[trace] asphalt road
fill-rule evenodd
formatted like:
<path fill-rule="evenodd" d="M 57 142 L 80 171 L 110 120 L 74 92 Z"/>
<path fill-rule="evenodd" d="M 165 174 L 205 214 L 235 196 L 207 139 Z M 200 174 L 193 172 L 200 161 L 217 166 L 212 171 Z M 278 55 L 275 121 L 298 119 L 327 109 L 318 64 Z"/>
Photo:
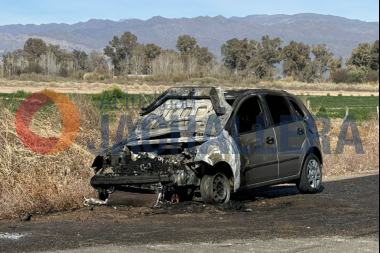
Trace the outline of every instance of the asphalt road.
<path fill-rule="evenodd" d="M 187 203 L 158 210 L 146 208 L 127 208 L 97 207 L 93 210 L 85 208 L 71 212 L 65 212 L 33 217 L 31 222 L 0 221 L 0 252 L 84 252 L 237 252 L 379 252 L 379 175 L 324 183 L 324 191 L 315 195 L 301 195 L 295 187 L 286 186 L 266 188 L 254 192 L 246 198 L 253 200 L 245 204 L 254 212 L 239 212 L 216 207 Z"/>

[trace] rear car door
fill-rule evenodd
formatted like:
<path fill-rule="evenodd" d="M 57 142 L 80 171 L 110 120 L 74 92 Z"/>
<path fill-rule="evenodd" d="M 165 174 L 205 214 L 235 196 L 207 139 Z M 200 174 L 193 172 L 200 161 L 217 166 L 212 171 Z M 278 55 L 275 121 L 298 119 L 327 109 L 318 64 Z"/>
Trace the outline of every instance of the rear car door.
<path fill-rule="evenodd" d="M 249 186 L 266 182 L 278 179 L 278 163 L 277 144 L 274 129 L 268 123 L 267 116 L 265 112 L 264 105 L 260 97 L 256 95 L 251 95 L 241 100 L 235 113 L 235 117 L 238 118 L 239 123 L 238 125 L 241 162 L 242 166 L 241 171 L 241 180 L 242 186 Z"/>
<path fill-rule="evenodd" d="M 292 105 L 288 98 L 278 95 L 266 95 L 265 100 L 271 113 L 275 132 L 278 144 L 279 174 L 279 179 L 298 175 L 302 164 L 303 154 L 303 148 L 306 141 L 306 132 L 303 120 L 302 111 L 298 110 L 295 114 L 296 109 Z"/>

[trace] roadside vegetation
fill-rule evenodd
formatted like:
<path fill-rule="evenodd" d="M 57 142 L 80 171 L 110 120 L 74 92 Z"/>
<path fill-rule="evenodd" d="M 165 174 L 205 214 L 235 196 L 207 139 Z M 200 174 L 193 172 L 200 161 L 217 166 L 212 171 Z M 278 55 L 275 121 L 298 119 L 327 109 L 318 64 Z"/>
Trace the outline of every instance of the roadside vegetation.
<path fill-rule="evenodd" d="M 369 44 L 365 43 L 360 45 L 352 51 L 351 57 L 344 63 L 342 57 L 336 58 L 324 44 L 316 45 L 309 45 L 292 41 L 286 46 L 280 38 L 272 38 L 264 35 L 260 41 L 244 39 L 240 40 L 235 38 L 227 41 L 221 47 L 222 59 L 218 59 L 211 53 L 207 47 L 201 47 L 194 38 L 188 35 L 179 36 L 176 46 L 176 51 L 169 49 L 164 49 L 152 43 L 148 44 L 140 44 L 136 35 L 126 31 L 121 37 L 115 36 L 103 50 L 89 53 L 82 51 L 75 50 L 71 52 L 62 49 L 56 45 L 47 44 L 41 39 L 31 38 L 26 41 L 23 49 L 7 52 L 3 57 L 3 76 L 10 80 L 45 82 L 99 82 L 106 83 L 115 82 L 121 84 L 141 78 L 147 83 L 191 83 L 198 82 L 203 85 L 219 82 L 227 84 L 242 84 L 251 85 L 272 83 L 276 80 L 283 80 L 306 83 L 313 87 L 317 83 L 329 82 L 337 84 L 344 84 L 379 83 L 379 41 Z"/>
<path fill-rule="evenodd" d="M 39 213 L 45 213 L 60 210 L 69 210 L 82 207 L 84 198 L 92 197 L 96 195 L 89 182 L 93 172 L 90 167 L 95 157 L 87 151 L 87 142 L 94 141 L 96 148 L 100 146 L 101 133 L 100 114 L 111 114 L 110 137 L 112 143 L 115 137 L 120 115 L 127 114 L 137 117 L 137 111 L 132 110 L 112 111 L 108 108 L 103 111 L 98 110 L 104 94 L 68 94 L 78 108 L 81 120 L 81 127 L 78 137 L 73 145 L 62 153 L 51 156 L 38 155 L 28 150 L 18 139 L 15 128 L 15 113 L 21 101 L 31 93 L 21 92 L 10 94 L 0 94 L 0 215 L 0 219 L 17 218 L 22 212 Z M 365 151 L 365 155 L 356 155 L 354 147 L 346 147 L 342 155 L 325 155 L 324 176 L 328 177 L 353 173 L 360 173 L 379 170 L 379 121 L 375 118 L 376 106 L 380 103 L 377 97 L 314 97 L 305 95 L 302 99 L 311 101 L 313 114 L 326 110 L 326 114 L 333 117 L 330 135 L 332 152 L 334 152 L 340 131 L 342 110 L 348 104 L 357 109 L 361 119 L 359 128 Z M 40 136 L 49 137 L 60 137 L 60 125 L 62 120 L 58 108 L 53 104 L 47 104 L 34 117 L 31 124 L 31 130 Z M 122 95 L 122 90 L 117 88 L 109 91 L 111 95 Z M 350 131 L 348 138 L 352 137 Z"/>

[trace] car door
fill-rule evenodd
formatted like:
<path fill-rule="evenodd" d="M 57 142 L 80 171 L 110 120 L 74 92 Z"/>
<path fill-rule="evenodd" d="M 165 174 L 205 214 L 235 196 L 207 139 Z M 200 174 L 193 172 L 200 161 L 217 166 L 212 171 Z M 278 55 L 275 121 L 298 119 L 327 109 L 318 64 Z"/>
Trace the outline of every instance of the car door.
<path fill-rule="evenodd" d="M 241 162 L 242 166 L 241 171 L 241 182 L 242 186 L 249 186 L 266 182 L 278 179 L 278 164 L 277 143 L 273 127 L 269 127 L 266 112 L 264 105 L 260 97 L 256 95 L 252 95 L 242 99 L 235 112 L 235 116 L 238 122 L 237 127 L 239 130 L 239 139 Z"/>
<path fill-rule="evenodd" d="M 295 109 L 291 105 L 287 98 L 283 96 L 266 95 L 265 100 L 271 113 L 274 126 L 274 130 L 277 138 L 278 146 L 279 172 L 279 179 L 299 175 L 303 157 L 303 147 L 306 141 L 306 131 L 303 122 L 303 117 L 294 113 Z"/>

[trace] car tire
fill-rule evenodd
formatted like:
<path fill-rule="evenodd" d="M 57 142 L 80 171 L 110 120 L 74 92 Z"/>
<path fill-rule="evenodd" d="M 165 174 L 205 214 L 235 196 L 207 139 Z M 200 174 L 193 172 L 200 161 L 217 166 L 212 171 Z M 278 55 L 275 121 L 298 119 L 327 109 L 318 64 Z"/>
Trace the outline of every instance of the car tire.
<path fill-rule="evenodd" d="M 227 203 L 229 202 L 231 193 L 229 180 L 228 179 L 223 173 L 218 173 L 215 175 L 205 175 L 202 179 L 200 189 L 203 202 L 207 204 L 220 204 Z"/>
<path fill-rule="evenodd" d="M 297 183 L 297 187 L 301 193 L 305 194 L 309 194 L 318 193 L 322 185 L 322 179 L 323 181 L 322 172 L 322 166 L 320 161 L 318 157 L 313 154 L 307 157 L 304 164 L 301 172 L 301 176 L 299 182 Z"/>

